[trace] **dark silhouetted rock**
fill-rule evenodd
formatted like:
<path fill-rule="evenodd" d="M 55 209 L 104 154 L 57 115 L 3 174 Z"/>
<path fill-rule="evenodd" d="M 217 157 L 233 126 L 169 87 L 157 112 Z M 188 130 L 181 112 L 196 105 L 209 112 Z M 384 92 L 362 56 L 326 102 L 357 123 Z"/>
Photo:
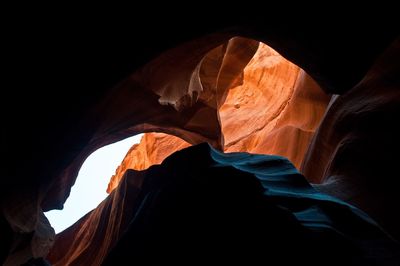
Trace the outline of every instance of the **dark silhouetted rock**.
<path fill-rule="evenodd" d="M 255 155 L 244 153 L 220 153 L 207 144 L 199 144 L 174 153 L 161 164 L 140 172 L 131 170 L 124 176 L 123 183 L 98 207 L 75 225 L 58 235 L 60 245 L 49 258 L 54 265 L 100 265 L 110 249 L 112 249 L 102 265 L 166 265 L 172 263 L 176 265 L 202 265 L 213 262 L 221 264 L 239 262 L 252 265 L 256 263 L 276 263 L 280 265 L 288 263 L 298 263 L 310 265 L 370 265 L 393 265 L 399 261 L 400 247 L 382 231 L 378 225 L 361 211 L 350 205 L 315 190 L 287 159 L 277 156 Z M 79 232 L 74 232 L 74 242 L 69 242 L 67 238 L 75 227 Z M 82 224 L 91 223 L 88 228 Z"/>

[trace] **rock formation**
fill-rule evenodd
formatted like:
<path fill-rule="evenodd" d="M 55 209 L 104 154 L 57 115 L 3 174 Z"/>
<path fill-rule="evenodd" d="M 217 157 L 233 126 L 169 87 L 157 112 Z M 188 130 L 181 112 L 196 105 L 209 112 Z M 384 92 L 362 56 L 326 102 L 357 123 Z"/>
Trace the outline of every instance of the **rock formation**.
<path fill-rule="evenodd" d="M 241 147 L 254 147 L 268 139 L 268 148 L 290 158 L 297 166 L 302 165 L 302 170 L 308 179 L 316 183 L 322 182 L 317 188 L 355 204 L 367 212 L 393 236 L 398 238 L 395 210 L 397 201 L 394 180 L 398 175 L 395 166 L 398 159 L 398 132 L 395 128 L 398 116 L 399 59 L 398 44 L 392 44 L 399 34 L 397 16 L 389 16 L 387 8 L 381 20 L 371 20 L 379 12 L 374 4 L 374 13 L 359 12 L 360 17 L 348 19 L 337 14 L 330 18 L 326 12 L 301 12 L 299 17 L 272 18 L 272 12 L 266 15 L 235 16 L 228 12 L 205 12 L 199 17 L 190 12 L 176 14 L 180 19 L 178 24 L 170 19 L 172 13 L 157 16 L 150 10 L 148 20 L 163 21 L 155 26 L 130 13 L 123 22 L 110 19 L 104 24 L 92 19 L 88 25 L 78 17 L 55 15 L 49 17 L 33 12 L 35 18 L 18 12 L 17 21 L 22 16 L 31 20 L 22 27 L 6 30 L 5 45 L 7 70 L 11 79 L 3 91 L 1 143 L 6 155 L 2 163 L 3 172 L 0 187 L 0 235 L 1 239 L 0 262 L 40 263 L 44 260 L 29 257 L 44 257 L 54 240 L 54 233 L 43 215 L 43 211 L 62 208 L 84 159 L 97 148 L 138 133 L 155 131 L 176 135 L 192 145 L 205 141 L 222 150 L 230 137 L 224 138 L 221 117 L 222 103 L 229 102 L 229 92 L 246 85 L 243 69 L 248 66 L 257 50 L 259 41 L 267 43 L 285 57 L 299 66 L 328 93 L 341 95 L 333 99 L 309 148 L 304 148 L 317 124 L 314 118 L 305 121 L 296 115 L 309 108 L 319 117 L 326 102 L 325 97 L 306 89 L 292 96 L 273 128 L 271 124 L 267 132 L 255 136 L 251 142 L 242 142 Z M 319 107 L 302 107 L 301 100 L 316 95 Z M 294 86 L 305 83 L 313 90 L 313 82 L 300 71 Z M 77 246 L 75 250 L 65 250 L 84 259 L 84 249 L 90 254 L 92 247 Z M 104 242 L 98 243 L 101 253 L 116 243 L 109 235 Z M 111 216 L 100 217 L 98 231 L 105 229 Z M 57 240 L 49 258 L 60 258 L 57 246 L 64 245 Z M 73 227 L 76 233 L 86 221 L 90 214 Z M 291 144 L 296 142 L 302 152 L 297 154 Z M 312 24 L 305 22 L 304 17 L 314 17 Z M 119 232 L 117 227 L 108 226 L 110 232 Z M 343 23 L 330 26 L 339 17 Z M 102 213 L 99 207 L 92 217 Z M 293 136 L 290 140 L 281 139 L 288 135 Z M 75 236 L 71 233 L 69 240 L 73 241 Z M 183 24 L 190 25 L 189 32 Z M 95 243 L 87 240 L 87 246 Z M 248 38 L 233 38 L 241 35 Z"/>

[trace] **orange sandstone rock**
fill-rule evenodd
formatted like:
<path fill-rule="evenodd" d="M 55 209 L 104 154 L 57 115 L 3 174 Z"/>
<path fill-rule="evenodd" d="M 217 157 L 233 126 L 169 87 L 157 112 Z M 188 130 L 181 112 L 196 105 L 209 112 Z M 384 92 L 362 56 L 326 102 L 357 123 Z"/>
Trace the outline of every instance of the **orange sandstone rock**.
<path fill-rule="evenodd" d="M 244 70 L 244 80 L 242 85 L 235 87 L 230 90 L 225 102 L 219 111 L 225 143 L 225 152 L 244 151 L 255 153 L 280 155 L 288 158 L 299 168 L 312 137 L 320 122 L 330 98 L 320 88 L 313 79 L 298 67 L 281 56 L 271 48 L 264 44 L 260 44 L 258 51 Z"/>
<path fill-rule="evenodd" d="M 116 170 L 116 174 L 112 176 L 107 189 L 108 194 L 115 189 L 118 185 L 123 176 L 128 169 L 141 170 L 146 169 L 152 165 L 161 163 L 164 159 L 176 151 L 190 146 L 190 144 L 180 138 L 162 133 L 145 133 L 142 138 L 140 144 L 133 145 L 126 155 L 121 164 Z"/>

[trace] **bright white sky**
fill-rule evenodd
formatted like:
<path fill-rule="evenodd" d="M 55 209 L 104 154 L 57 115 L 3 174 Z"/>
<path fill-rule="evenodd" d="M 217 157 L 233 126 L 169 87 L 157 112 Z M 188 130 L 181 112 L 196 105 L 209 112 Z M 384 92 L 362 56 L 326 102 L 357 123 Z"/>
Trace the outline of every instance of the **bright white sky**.
<path fill-rule="evenodd" d="M 94 208 L 107 197 L 106 189 L 111 176 L 114 174 L 116 169 L 122 161 L 130 147 L 134 144 L 139 143 L 143 134 L 140 134 L 101 148 L 91 154 L 82 165 L 75 183 L 71 190 L 71 194 L 64 205 L 64 210 L 54 210 L 44 213 L 57 233 L 62 231 L 73 224 L 83 216 Z"/>

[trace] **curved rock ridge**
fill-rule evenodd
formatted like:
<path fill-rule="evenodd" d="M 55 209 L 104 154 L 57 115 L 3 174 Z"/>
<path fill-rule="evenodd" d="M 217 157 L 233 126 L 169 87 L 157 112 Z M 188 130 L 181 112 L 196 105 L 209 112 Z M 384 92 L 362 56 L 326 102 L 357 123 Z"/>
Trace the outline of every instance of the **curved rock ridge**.
<path fill-rule="evenodd" d="M 100 206 L 84 217 L 80 221 L 57 236 L 58 247 L 47 257 L 53 265 L 156 265 L 173 263 L 177 265 L 203 264 L 210 260 L 221 262 L 247 261 L 253 263 L 277 260 L 284 264 L 297 263 L 312 265 L 343 265 L 395 265 L 399 260 L 400 246 L 384 233 L 378 225 L 365 214 L 353 206 L 315 190 L 287 159 L 278 156 L 256 155 L 245 153 L 221 153 L 205 143 L 190 147 L 172 154 L 159 165 L 155 165 L 143 171 L 127 170 L 121 183 Z M 310 249 L 314 253 L 310 259 Z"/>

